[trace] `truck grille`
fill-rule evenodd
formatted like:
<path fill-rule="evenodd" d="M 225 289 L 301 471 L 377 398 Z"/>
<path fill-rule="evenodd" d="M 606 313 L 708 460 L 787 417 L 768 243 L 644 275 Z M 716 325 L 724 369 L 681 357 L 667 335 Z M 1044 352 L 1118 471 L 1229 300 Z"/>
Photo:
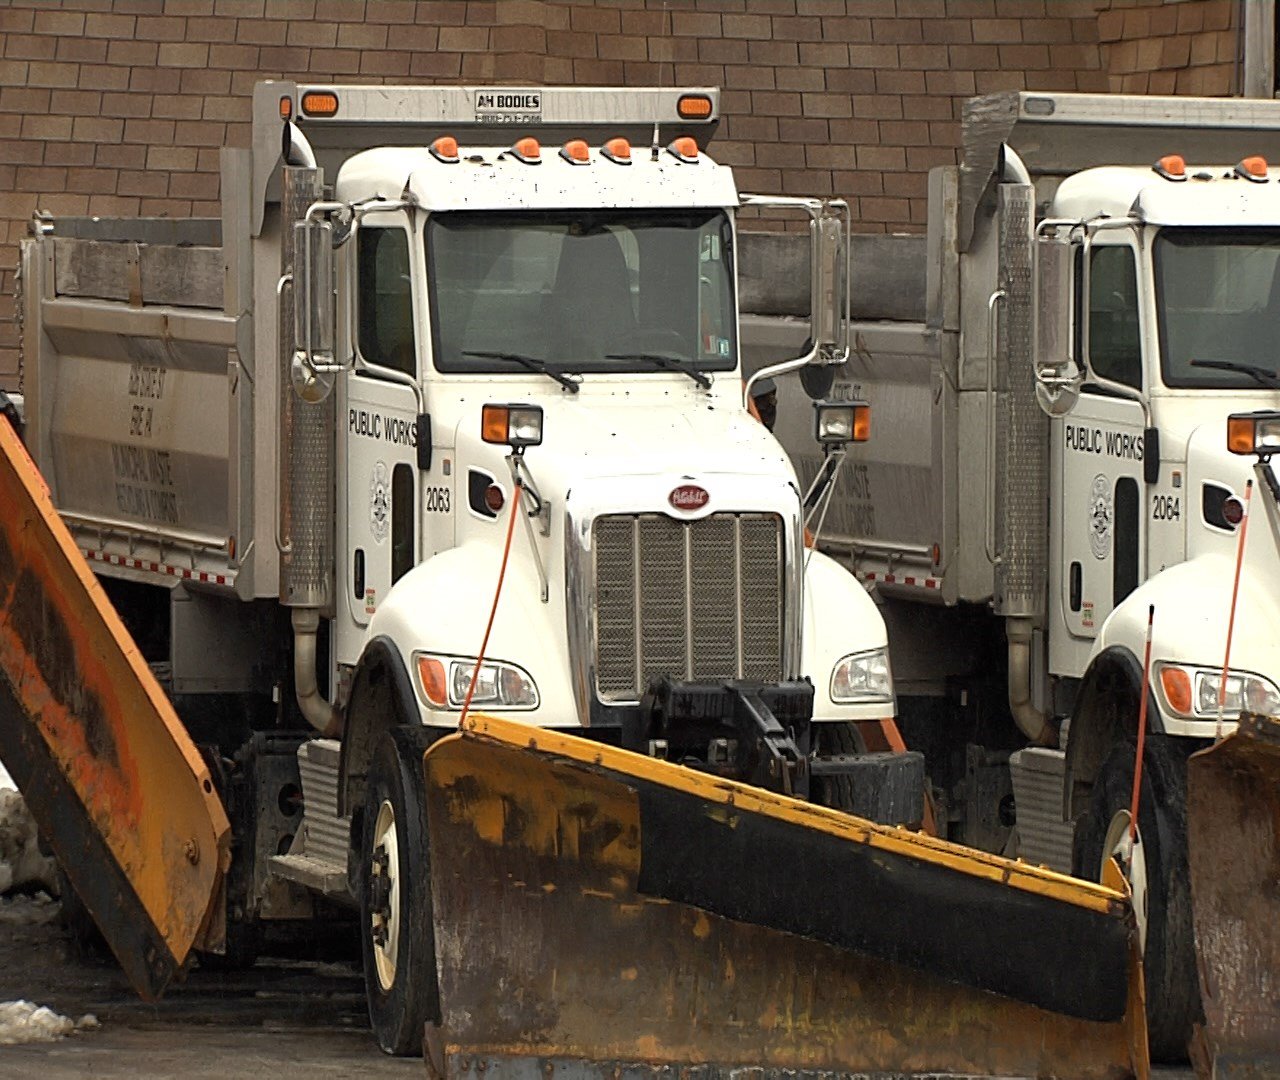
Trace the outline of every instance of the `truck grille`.
<path fill-rule="evenodd" d="M 660 514 L 603 516 L 594 522 L 597 691 L 604 701 L 636 701 L 654 680 L 665 675 L 679 681 L 743 679 L 773 682 L 783 678 L 783 523 L 774 514 L 718 514 L 693 522 L 678 522 Z"/>

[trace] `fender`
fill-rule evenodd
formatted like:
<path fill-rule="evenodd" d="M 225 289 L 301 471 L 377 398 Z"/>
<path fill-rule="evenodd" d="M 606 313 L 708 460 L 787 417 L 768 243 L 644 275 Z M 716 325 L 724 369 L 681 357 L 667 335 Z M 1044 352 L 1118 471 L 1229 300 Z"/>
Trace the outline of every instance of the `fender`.
<path fill-rule="evenodd" d="M 1095 656 L 1082 678 L 1068 728 L 1064 778 L 1064 820 L 1071 821 L 1086 808 L 1089 792 L 1105 758 L 1117 742 L 1136 738 L 1142 680 L 1142 661 L 1129 647 L 1111 646 Z M 1150 732 L 1163 733 L 1164 725 L 1153 689 L 1148 687 L 1147 718 Z"/>
<path fill-rule="evenodd" d="M 340 815 L 352 814 L 363 803 L 365 782 L 373 748 L 382 733 L 394 727 L 422 724 L 409 670 L 396 644 L 387 636 L 375 636 L 366 646 L 357 665 L 345 713 L 345 732 L 340 751 L 338 795 Z"/>
<path fill-rule="evenodd" d="M 814 715 L 816 720 L 877 720 L 896 714 L 896 702 L 875 702 L 857 705 L 836 705 L 830 698 L 831 673 L 837 661 L 848 654 L 886 648 L 888 643 L 886 624 L 876 604 L 854 577 L 835 560 L 817 551 L 806 551 L 807 563 L 804 584 L 804 615 L 801 672 L 811 678 L 815 688 Z"/>

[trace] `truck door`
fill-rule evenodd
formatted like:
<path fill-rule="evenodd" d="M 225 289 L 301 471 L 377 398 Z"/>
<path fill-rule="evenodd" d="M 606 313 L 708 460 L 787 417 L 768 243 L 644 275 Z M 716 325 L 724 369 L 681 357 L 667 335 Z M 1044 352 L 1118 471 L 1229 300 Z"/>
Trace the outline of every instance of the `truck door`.
<path fill-rule="evenodd" d="M 1101 386 L 1089 379 L 1073 412 L 1053 422 L 1057 441 L 1056 496 L 1060 501 L 1055 517 L 1061 522 L 1061 557 L 1053 561 L 1053 572 L 1060 578 L 1052 587 L 1069 633 L 1079 638 L 1093 639 L 1107 616 L 1142 580 L 1145 570 L 1145 525 L 1143 505 L 1144 410 L 1140 403 Z M 1082 355 L 1083 304 L 1088 303 L 1090 365 L 1095 375 L 1139 390 L 1142 386 L 1141 316 L 1135 249 L 1128 242 L 1092 245 L 1087 299 L 1082 275 L 1083 251 L 1077 259 L 1075 324 L 1077 356 Z"/>
<path fill-rule="evenodd" d="M 355 346 L 359 361 L 346 380 L 344 417 L 345 437 L 345 497 L 341 502 L 347 526 L 338 530 L 346 537 L 344 571 L 339 576 L 349 618 L 358 627 L 364 627 L 393 584 L 417 562 L 420 487 L 417 448 L 418 395 L 412 386 L 393 380 L 390 371 L 419 379 L 411 269 L 411 237 L 406 225 L 387 225 L 380 216 L 378 223 L 362 226 L 356 237 L 356 281 Z M 358 643 L 343 641 L 345 646 L 358 648 Z"/>

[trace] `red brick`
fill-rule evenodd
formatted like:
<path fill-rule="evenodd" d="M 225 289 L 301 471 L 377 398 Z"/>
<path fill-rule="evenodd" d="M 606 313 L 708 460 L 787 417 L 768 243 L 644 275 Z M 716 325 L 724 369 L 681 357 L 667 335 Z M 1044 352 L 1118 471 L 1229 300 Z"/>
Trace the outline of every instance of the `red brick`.
<path fill-rule="evenodd" d="M 260 63 L 264 68 L 283 72 L 305 73 L 309 65 L 310 54 L 308 49 L 288 46 L 263 46 L 260 50 Z M 367 55 L 378 55 L 372 52 Z"/>
<path fill-rule="evenodd" d="M 899 62 L 898 53 L 898 47 L 894 45 L 849 45 L 849 62 L 851 67 L 878 68 L 897 67 Z"/>
<path fill-rule="evenodd" d="M 157 62 L 159 66 L 167 66 L 187 68 L 205 68 L 208 63 L 210 46 L 205 43 L 179 43 L 167 42 L 159 45 L 159 49 Z"/>
<path fill-rule="evenodd" d="M 621 28 L 621 20 L 619 12 L 615 10 L 580 7 L 575 7 L 570 14 L 570 25 L 572 30 L 600 34 L 619 33 Z M 714 36 L 718 36 L 718 18 L 717 29 Z"/>
<path fill-rule="evenodd" d="M 141 170 L 145 169 L 146 147 L 136 144 L 100 145 L 96 148 L 95 165 L 118 169 Z"/>
<path fill-rule="evenodd" d="M 92 144 L 77 142 L 48 142 L 44 148 L 44 162 L 49 165 L 78 166 L 92 165 L 94 158 L 94 148 Z M 65 118 L 70 124 L 71 118 Z"/>
<path fill-rule="evenodd" d="M 399 25 L 412 22 L 415 16 L 417 5 L 414 0 L 367 0 L 365 18 L 367 22 Z"/>
<path fill-rule="evenodd" d="M 871 24 L 872 40 L 877 43 L 898 44 L 917 44 L 923 41 L 921 21 L 917 19 L 889 18 L 874 19 Z"/>
<path fill-rule="evenodd" d="M 200 120 L 202 113 L 202 98 L 177 95 L 157 95 L 152 105 L 152 116 L 156 118 L 189 121 Z"/>
<path fill-rule="evenodd" d="M 65 188 L 67 169 L 62 167 L 32 166 L 19 166 L 16 171 L 14 186 L 16 191 L 56 192 Z"/>
<path fill-rule="evenodd" d="M 441 27 L 440 32 L 439 48 L 446 51 L 477 52 L 487 50 L 489 46 L 489 29 L 481 27 Z"/>
<path fill-rule="evenodd" d="M 775 69 L 771 67 L 759 66 L 730 65 L 725 67 L 725 86 L 741 90 L 771 90 L 776 88 Z"/>
<path fill-rule="evenodd" d="M 90 37 L 102 37 L 114 41 L 127 41 L 134 37 L 136 25 L 136 18 L 131 16 L 108 14 L 90 14 L 86 16 L 84 34 Z"/>
<path fill-rule="evenodd" d="M 798 64 L 798 47 L 796 43 L 782 42 L 750 41 L 748 45 L 748 56 L 751 63 L 776 67 Z"/>
<path fill-rule="evenodd" d="M 311 49 L 311 64 L 314 71 L 330 74 L 334 77 L 357 74 L 360 70 L 362 53 L 358 50 L 340 49 Z"/>
<path fill-rule="evenodd" d="M 107 57 L 108 43 L 102 40 L 69 37 L 60 39 L 57 43 L 56 58 L 63 61 L 85 61 L 97 63 L 105 61 Z"/>
<path fill-rule="evenodd" d="M 43 142 L 45 151 L 44 160 L 45 164 L 58 164 L 49 159 L 47 151 L 51 145 L 57 145 L 49 140 L 70 140 L 72 128 L 72 117 L 58 116 L 40 115 L 42 116 L 26 116 L 22 118 L 21 136 L 25 139 Z"/>
<path fill-rule="evenodd" d="M 726 38 L 735 38 L 769 40 L 783 36 L 775 32 L 784 19 L 772 19 L 768 16 L 751 14 L 735 15 L 727 14 L 720 17 L 721 27 L 720 33 Z"/>
<path fill-rule="evenodd" d="M 977 43 L 1016 43 L 1022 40 L 1021 24 L 1019 20 L 1009 19 L 974 19 L 972 26 L 973 41 Z"/>
<path fill-rule="evenodd" d="M 170 174 L 168 193 L 170 197 L 197 199 L 217 199 L 219 192 L 219 175 L 215 173 L 188 172 Z"/>
<path fill-rule="evenodd" d="M 761 91 L 752 94 L 751 98 L 753 111 L 763 115 L 777 116 L 781 117 L 790 116 L 798 116 L 802 115 L 801 102 L 801 95 L 793 93 L 785 93 Z"/>
<path fill-rule="evenodd" d="M 673 35 L 680 36 L 708 37 L 729 36 L 722 31 L 722 16 L 715 14 L 680 12 L 672 12 L 671 17 L 671 31 Z"/>
<path fill-rule="evenodd" d="M 852 95 L 852 115 L 859 118 L 881 120 L 902 118 L 902 96 L 883 94 L 869 94 L 865 95 Z"/>
<path fill-rule="evenodd" d="M 1048 69 L 1050 65 L 1049 51 L 1045 45 L 1003 45 L 999 47 L 1000 65 L 1005 68 L 1024 71 Z"/>
<path fill-rule="evenodd" d="M 871 21 L 867 18 L 831 17 L 823 17 L 822 21 L 823 41 L 830 41 L 866 43 L 872 41 Z"/>
<path fill-rule="evenodd" d="M 826 89 L 825 73 L 822 69 L 800 66 L 784 66 L 776 69 L 776 79 L 777 89 L 810 93 L 823 93 Z"/>
<path fill-rule="evenodd" d="M 111 194 L 102 195 L 90 194 L 88 213 L 103 216 L 133 216 L 139 213 L 139 200 Z"/>
<path fill-rule="evenodd" d="M 410 74 L 416 77 L 430 77 L 444 79 L 457 79 L 461 74 L 461 57 L 459 53 L 441 52 L 416 53 L 411 57 Z"/>
<path fill-rule="evenodd" d="M 72 138 L 79 141 L 102 144 L 117 143 L 121 139 L 123 131 L 123 120 L 91 116 L 81 116 L 74 119 Z"/>
<path fill-rule="evenodd" d="M 1010 69 L 974 72 L 975 92 L 981 94 L 1010 90 L 1023 90 L 1028 88 L 1025 74 L 1021 71 Z"/>
<path fill-rule="evenodd" d="M 286 41 L 288 25 L 286 22 L 261 19 L 245 19 L 238 22 L 236 37 L 237 43 L 257 45 L 283 45 Z M 343 28 L 350 31 L 364 29 L 361 25 L 354 25 Z M 385 27 L 383 31 L 381 42 L 385 45 Z"/>
<path fill-rule="evenodd" d="M 197 168 L 198 152 L 192 147 L 152 146 L 147 149 L 146 166 L 148 170 L 179 172 L 193 171 Z"/>
<path fill-rule="evenodd" d="M 389 77 L 403 77 L 409 74 L 410 53 L 396 51 L 367 52 L 361 57 L 360 73 L 366 75 L 379 75 Z"/>
<path fill-rule="evenodd" d="M 828 91 L 855 94 L 869 94 L 875 91 L 876 72 L 870 69 L 841 67 L 826 69 Z"/>
<path fill-rule="evenodd" d="M 155 65 L 159 48 L 158 44 L 125 40 L 108 42 L 107 61 L 112 64 L 126 66 L 147 67 Z"/>
<path fill-rule="evenodd" d="M 209 61 L 209 68 L 237 70 L 252 70 L 259 67 L 260 50 L 258 46 L 237 44 L 212 44 L 210 48 Z"/>

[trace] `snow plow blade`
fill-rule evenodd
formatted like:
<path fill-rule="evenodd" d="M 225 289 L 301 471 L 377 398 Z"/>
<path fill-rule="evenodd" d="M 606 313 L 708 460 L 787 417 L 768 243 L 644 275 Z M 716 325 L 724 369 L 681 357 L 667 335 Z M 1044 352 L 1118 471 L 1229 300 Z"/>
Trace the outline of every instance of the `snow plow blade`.
<path fill-rule="evenodd" d="M 440 1019 L 425 1030 L 429 1071 L 441 1077 L 721 1077 L 746 1067 L 759 1077 L 817 1073 L 1059 1076 L 1077 1078 L 1147 1076 L 1146 1034 L 1134 922 L 1122 893 L 937 841 L 579 738 L 480 716 L 464 731 L 433 744 L 424 757 Z"/>
<path fill-rule="evenodd" d="M 16 781 L 37 823 L 135 988 L 145 999 L 157 998 L 196 944 L 217 948 L 222 920 L 213 919 L 229 854 L 229 826 L 207 768 L 55 510 L 40 475 L 11 426 L 0 419 L 0 757 Z"/>
<path fill-rule="evenodd" d="M 1280 807 L 1280 718 L 1244 713 L 1235 733 L 1213 746 L 1191 756 L 1188 763 L 1188 850 L 1196 949 L 1205 1018 L 1202 1044 L 1195 1048 L 1200 1070 L 1219 1079 L 1280 1076 Z"/>

